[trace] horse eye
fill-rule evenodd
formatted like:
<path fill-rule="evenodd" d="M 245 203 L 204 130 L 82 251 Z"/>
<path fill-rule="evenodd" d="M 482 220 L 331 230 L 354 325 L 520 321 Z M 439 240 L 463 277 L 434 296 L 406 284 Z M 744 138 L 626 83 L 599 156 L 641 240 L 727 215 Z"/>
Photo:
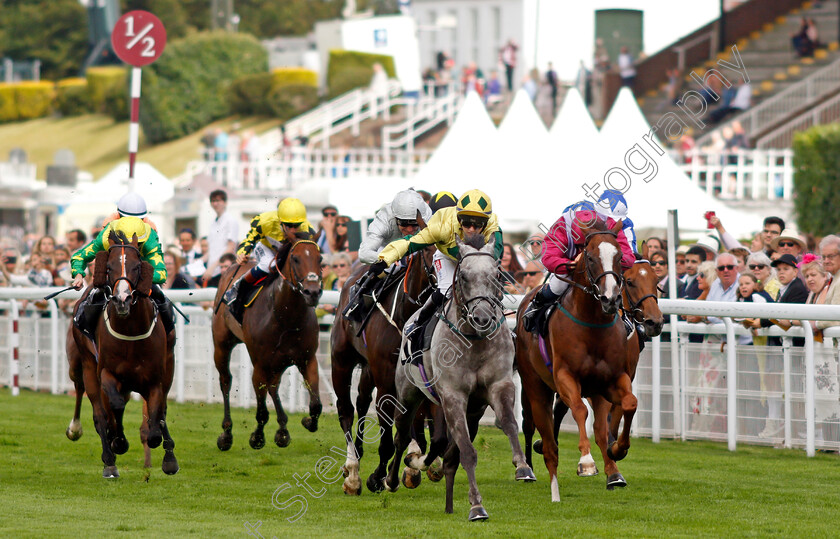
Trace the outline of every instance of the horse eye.
<path fill-rule="evenodd" d="M 629 280 L 625 283 L 630 287 L 634 287 L 637 285 L 632 281 Z"/>

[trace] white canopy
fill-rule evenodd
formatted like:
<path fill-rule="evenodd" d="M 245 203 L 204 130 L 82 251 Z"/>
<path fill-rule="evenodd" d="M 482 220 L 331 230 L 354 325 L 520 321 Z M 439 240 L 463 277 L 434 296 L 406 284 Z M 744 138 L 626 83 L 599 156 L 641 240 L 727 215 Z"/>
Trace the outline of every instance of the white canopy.
<path fill-rule="evenodd" d="M 174 196 L 174 186 L 170 180 L 151 165 L 144 162 L 137 162 L 135 166 L 134 190 L 144 198 L 150 212 L 159 212 L 163 210 L 163 204 Z M 83 194 L 89 200 L 106 202 L 111 201 L 115 205 L 119 198 L 128 191 L 129 165 L 126 161 L 116 166 L 99 180 L 81 187 Z"/>
<path fill-rule="evenodd" d="M 728 231 L 737 237 L 748 235 L 761 227 L 762 217 L 746 211 L 732 209 L 719 200 L 711 196 L 689 180 L 667 153 L 660 155 L 643 137 L 650 132 L 650 126 L 644 118 L 630 90 L 623 87 L 600 132 L 598 146 L 600 156 L 597 162 L 597 175 L 594 179 L 603 189 L 605 185 L 623 190 L 628 203 L 629 215 L 637 228 L 665 228 L 668 209 L 677 209 L 680 229 L 700 231 L 706 229 L 705 211 L 714 211 Z M 606 182 L 604 174 L 618 166 L 625 171 L 630 179 L 629 189 L 619 172 L 612 173 Z M 641 171 L 647 169 L 647 173 L 634 173 L 624 160 L 629 158 L 631 165 Z M 648 140 L 655 141 L 661 152 L 665 146 L 654 136 Z"/>

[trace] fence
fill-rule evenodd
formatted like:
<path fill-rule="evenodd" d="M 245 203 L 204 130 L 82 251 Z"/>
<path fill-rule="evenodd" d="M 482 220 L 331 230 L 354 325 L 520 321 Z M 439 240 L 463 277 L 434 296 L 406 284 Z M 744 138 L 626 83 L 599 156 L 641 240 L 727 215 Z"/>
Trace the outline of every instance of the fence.
<path fill-rule="evenodd" d="M 833 123 L 840 120 L 840 94 L 837 94 L 819 105 L 803 113 L 758 139 L 755 147 L 760 149 L 769 148 L 792 148 L 795 133 L 804 131 L 813 126 Z"/>
<path fill-rule="evenodd" d="M 715 197 L 727 199 L 775 200 L 780 199 L 791 200 L 793 195 L 794 168 L 793 163 L 793 151 L 789 149 L 738 150 L 730 152 L 706 151 L 696 148 L 686 153 L 672 152 L 671 156 L 678 164 L 681 170 L 699 187 Z"/>
<path fill-rule="evenodd" d="M 723 324 L 709 325 L 677 322 L 674 315 L 665 331 L 672 331 L 672 341 L 652 340 L 641 355 L 633 387 L 640 402 L 632 430 L 635 436 L 664 437 L 726 441 L 732 451 L 742 442 L 805 448 L 809 457 L 817 449 L 840 450 L 840 403 L 838 399 L 838 369 L 835 339 L 840 338 L 840 328 L 826 329 L 823 344 L 815 343 L 809 324 L 786 333 L 775 327 L 760 333 L 783 336 L 783 346 L 727 345 L 723 351 L 719 340 L 723 335 L 733 344 L 737 335 L 751 335 L 732 320 L 745 317 L 840 320 L 840 306 L 756 304 L 660 300 L 663 313 L 723 317 Z M 51 302 L 49 310 L 20 318 L 20 386 L 59 394 L 73 391 L 64 357 L 64 339 L 69 321 Z M 211 310 L 198 306 L 181 306 L 193 318 L 189 326 L 178 320 L 175 379 L 170 397 L 178 401 L 221 402 L 214 362 L 210 324 Z M 246 350 L 241 346 L 234 350 L 231 366 L 234 377 L 230 403 L 236 407 L 253 407 L 255 402 L 250 382 L 251 366 Z M 283 406 L 290 412 L 306 410 L 307 398 L 300 374 L 290 369 L 282 378 L 280 393 Z M 322 399 L 327 410 L 334 410 L 334 397 L 330 385 L 328 319 L 324 321 L 318 353 Z M 0 289 L 0 323 L 11 327 L 10 302 L 26 298 L 40 298 L 52 289 Z M 10 359 L 0 363 L 0 384 L 10 384 L 13 367 L 11 331 L 0 333 L 0 352 Z M 193 291 L 169 291 L 174 301 L 210 301 L 216 292 L 212 289 Z M 689 334 L 709 334 L 708 343 L 689 343 Z M 337 304 L 338 294 L 328 290 L 321 301 Z M 791 346 L 792 336 L 805 336 L 805 347 Z M 521 298 L 513 295 L 506 300 L 506 307 L 514 307 Z M 576 430 L 570 417 L 565 418 L 563 429 Z M 778 417 L 768 417 L 774 407 Z"/>

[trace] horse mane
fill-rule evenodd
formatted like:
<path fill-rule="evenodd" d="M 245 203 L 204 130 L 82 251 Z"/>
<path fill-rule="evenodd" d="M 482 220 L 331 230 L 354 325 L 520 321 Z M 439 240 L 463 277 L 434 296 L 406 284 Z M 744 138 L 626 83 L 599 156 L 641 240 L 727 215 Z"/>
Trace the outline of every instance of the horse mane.
<path fill-rule="evenodd" d="M 293 237 L 289 239 L 296 240 L 308 240 L 313 241 L 313 233 L 310 231 L 299 231 L 294 233 Z"/>
<path fill-rule="evenodd" d="M 482 249 L 486 244 L 486 240 L 482 234 L 475 234 L 465 238 L 464 244 L 476 249 Z"/>

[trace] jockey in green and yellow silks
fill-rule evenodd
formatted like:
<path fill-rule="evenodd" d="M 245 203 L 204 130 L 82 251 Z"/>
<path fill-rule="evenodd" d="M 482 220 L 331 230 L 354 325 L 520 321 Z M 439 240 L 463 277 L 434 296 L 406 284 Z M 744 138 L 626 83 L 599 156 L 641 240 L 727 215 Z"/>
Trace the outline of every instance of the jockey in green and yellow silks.
<path fill-rule="evenodd" d="M 106 223 L 102 231 L 89 243 L 74 253 L 70 260 L 74 287 L 79 290 L 85 286 L 84 278 L 86 268 L 99 252 L 108 250 L 110 246 L 109 236 L 111 232 L 122 233 L 130 241 L 136 236 L 141 258 L 153 267 L 153 285 L 150 296 L 156 303 L 167 333 L 174 328 L 174 313 L 168 300 L 159 286 L 166 281 L 167 274 L 159 238 L 156 230 L 146 217 L 147 213 L 145 201 L 135 193 L 128 193 L 122 197 L 118 203 L 118 213 L 115 219 Z M 103 298 L 104 292 L 94 287 L 79 307 L 75 321 L 78 327 L 89 336 L 93 336 L 95 316 L 82 317 L 86 308 L 93 304 L 98 305 Z M 89 307 L 88 314 L 94 313 Z"/>

